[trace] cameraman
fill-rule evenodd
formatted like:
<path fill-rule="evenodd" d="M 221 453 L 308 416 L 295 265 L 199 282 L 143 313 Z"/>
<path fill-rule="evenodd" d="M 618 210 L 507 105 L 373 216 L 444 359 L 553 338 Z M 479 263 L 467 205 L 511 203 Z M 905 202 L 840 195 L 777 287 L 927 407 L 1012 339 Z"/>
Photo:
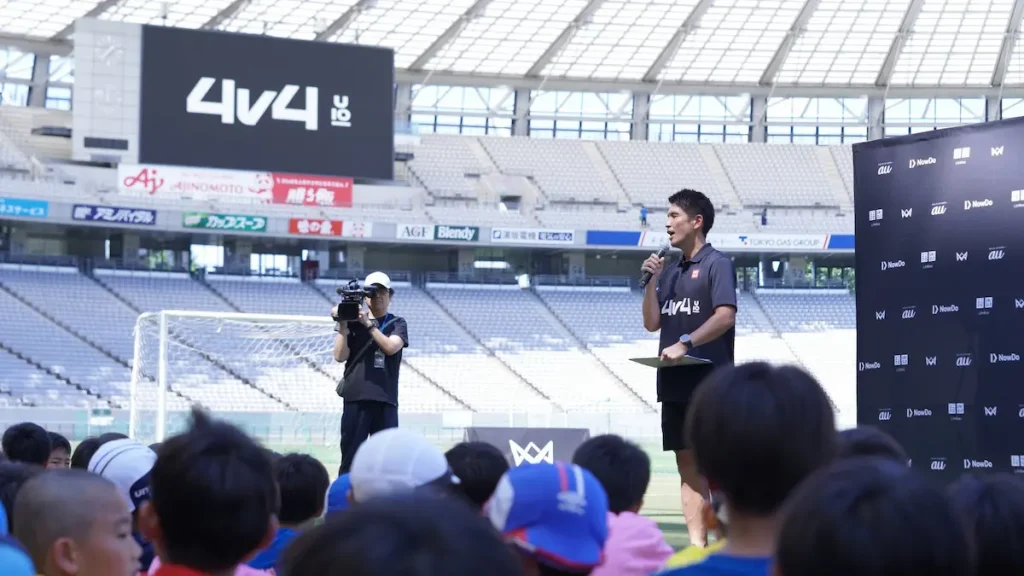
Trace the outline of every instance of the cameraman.
<path fill-rule="evenodd" d="M 362 286 L 367 290 L 376 289 L 374 297 L 365 299 L 369 310 L 361 307 L 357 321 L 339 322 L 334 347 L 334 357 L 337 362 L 347 362 L 338 394 L 344 399 L 340 446 L 342 458 L 339 474 L 347 473 L 357 450 L 370 434 L 398 426 L 398 382 L 403 349 L 409 344 L 406 319 L 387 313 L 393 292 L 389 276 L 381 272 L 373 272 L 367 276 Z M 332 311 L 332 317 L 338 319 L 338 305 Z"/>

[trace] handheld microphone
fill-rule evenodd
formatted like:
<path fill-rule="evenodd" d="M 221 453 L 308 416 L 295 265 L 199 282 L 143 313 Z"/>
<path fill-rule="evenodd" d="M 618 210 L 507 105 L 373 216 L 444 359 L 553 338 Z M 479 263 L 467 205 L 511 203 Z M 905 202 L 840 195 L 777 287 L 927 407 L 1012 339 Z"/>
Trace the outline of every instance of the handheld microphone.
<path fill-rule="evenodd" d="M 639 281 L 639 286 L 642 290 L 646 286 L 652 277 L 652 273 L 648 271 L 644 271 L 641 275 Z M 656 254 L 659 259 L 665 257 L 671 247 L 668 245 L 663 245 Z"/>

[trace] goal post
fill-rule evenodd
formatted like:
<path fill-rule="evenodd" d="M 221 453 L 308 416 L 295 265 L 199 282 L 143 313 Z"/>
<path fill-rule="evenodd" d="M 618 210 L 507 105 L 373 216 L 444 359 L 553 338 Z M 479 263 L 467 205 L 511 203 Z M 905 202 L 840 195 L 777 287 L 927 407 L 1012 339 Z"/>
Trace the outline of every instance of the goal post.
<path fill-rule="evenodd" d="M 337 435 L 337 416 L 342 407 L 334 390 L 345 366 L 333 360 L 334 321 L 326 316 L 310 316 L 167 310 L 140 314 L 134 328 L 134 347 L 129 388 L 129 436 L 142 442 L 158 442 L 185 425 L 190 406 L 197 404 L 258 434 L 264 430 L 285 442 L 292 440 L 308 442 Z"/>

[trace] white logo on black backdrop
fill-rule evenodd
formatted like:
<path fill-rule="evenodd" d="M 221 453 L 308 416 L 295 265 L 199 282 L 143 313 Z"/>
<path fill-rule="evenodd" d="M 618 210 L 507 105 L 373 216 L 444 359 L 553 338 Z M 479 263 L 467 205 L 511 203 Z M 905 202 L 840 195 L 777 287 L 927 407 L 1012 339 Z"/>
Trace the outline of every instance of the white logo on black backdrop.
<path fill-rule="evenodd" d="M 291 84 L 284 85 L 280 91 L 273 90 L 262 91 L 255 100 L 251 99 L 250 90 L 246 88 L 236 88 L 236 81 L 232 79 L 220 79 L 222 97 L 220 101 L 210 101 L 204 100 L 218 80 L 205 76 L 198 79 L 186 98 L 186 111 L 191 114 L 206 114 L 220 117 L 223 124 L 233 124 L 237 121 L 248 126 L 255 126 L 264 116 L 269 108 L 272 120 L 298 122 L 304 124 L 306 130 L 315 131 L 319 130 L 319 88 L 310 86 L 302 87 Z M 347 109 L 349 98 L 334 96 L 334 105 L 343 104 L 345 117 L 351 119 L 351 114 Z M 295 98 L 298 94 L 301 88 L 304 92 L 304 101 L 301 108 L 289 108 Z M 340 116 L 332 110 L 332 126 L 350 127 L 351 123 L 347 121 L 336 124 L 333 119 Z"/>
<path fill-rule="evenodd" d="M 963 403 L 948 403 L 948 414 L 951 416 L 960 416 L 964 414 L 965 407 Z"/>
<path fill-rule="evenodd" d="M 997 406 L 990 406 L 992 407 L 984 406 L 983 409 L 984 416 L 988 417 L 992 417 L 997 416 Z"/>
<path fill-rule="evenodd" d="M 879 163 L 877 173 L 879 175 L 886 175 L 892 173 L 892 162 L 887 162 L 883 163 Z"/>
<path fill-rule="evenodd" d="M 1024 190 L 1012 190 L 1011 193 L 1011 202 L 1013 203 L 1013 207 L 1016 208 L 1024 206 Z"/>
<path fill-rule="evenodd" d="M 881 364 L 878 362 L 858 362 L 858 371 L 875 370 L 881 368 Z"/>
<path fill-rule="evenodd" d="M 909 159 L 909 168 L 914 169 L 915 167 L 931 165 L 936 164 L 937 160 L 933 157 L 927 157 L 929 158 L 913 159 Z"/>
<path fill-rule="evenodd" d="M 994 202 L 990 199 L 986 199 L 982 200 L 964 200 L 964 210 L 976 209 L 990 207 L 994 205 Z"/>
<path fill-rule="evenodd" d="M 990 353 L 990 363 L 1017 362 L 1019 362 L 1021 358 L 1018 354 L 1014 353 L 1007 354 L 995 353 Z"/>
<path fill-rule="evenodd" d="M 902 319 L 912 319 L 916 317 L 916 311 L 915 307 L 911 306 L 912 307 L 905 307 L 902 311 Z"/>
<path fill-rule="evenodd" d="M 883 218 L 883 209 L 877 209 L 875 210 L 869 210 L 869 222 L 872 222 L 871 226 L 878 226 L 880 222 Z"/>
<path fill-rule="evenodd" d="M 936 260 L 936 251 L 926 251 L 921 253 L 921 261 L 924 269 L 928 269 L 933 268 Z"/>
<path fill-rule="evenodd" d="M 961 165 L 965 164 L 970 157 L 970 153 L 971 151 L 970 147 L 955 148 L 953 152 L 954 164 L 957 165 Z"/>
<path fill-rule="evenodd" d="M 1024 418 L 1024 407 L 1020 407 L 1018 411 L 1018 417 L 1020 418 Z"/>
<path fill-rule="evenodd" d="M 884 320 L 886 316 L 886 311 L 884 310 L 880 310 L 882 311 L 877 311 L 875 312 L 875 316 L 876 320 Z"/>
<path fill-rule="evenodd" d="M 955 252 L 956 261 L 959 262 L 963 262 L 968 260 L 968 256 L 969 252 L 957 252 L 956 254 Z"/>
<path fill-rule="evenodd" d="M 963 459 L 963 465 L 964 469 L 968 469 L 989 468 L 993 467 L 992 461 L 983 460 L 981 461 L 969 459 Z"/>
<path fill-rule="evenodd" d="M 932 459 L 930 466 L 931 471 L 943 471 L 946 467 L 946 462 L 942 459 Z"/>
<path fill-rule="evenodd" d="M 894 366 L 899 367 L 904 367 L 908 366 L 909 362 L 909 358 L 907 354 L 898 354 L 894 356 Z M 902 370 L 896 370 L 901 372 Z"/>
<path fill-rule="evenodd" d="M 1016 299 L 1014 300 L 1015 304 L 1015 309 L 1024 309 L 1024 299 Z"/>
<path fill-rule="evenodd" d="M 950 305 L 932 305 L 932 315 L 943 313 L 951 313 L 958 312 L 959 310 L 958 306 L 954 304 Z"/>
<path fill-rule="evenodd" d="M 979 315 L 988 315 L 990 314 L 989 310 L 993 309 L 993 297 L 980 297 L 976 299 L 976 309 Z"/>
<path fill-rule="evenodd" d="M 955 363 L 957 367 L 968 367 L 972 365 L 972 359 L 970 354 L 958 354 Z"/>
<path fill-rule="evenodd" d="M 990 249 L 987 260 L 1000 260 L 1004 258 L 1005 254 L 1005 247 L 997 247 Z"/>
<path fill-rule="evenodd" d="M 889 269 L 902 268 L 906 266 L 906 264 L 903 260 L 896 261 L 881 261 L 881 270 L 885 271 Z"/>
<path fill-rule="evenodd" d="M 1024 456 L 1020 455 L 1011 455 L 1011 467 L 1016 468 L 1020 468 L 1024 467 Z M 1016 470 L 1013 472 L 1018 474 L 1022 472 L 1021 470 Z"/>
<path fill-rule="evenodd" d="M 891 420 L 891 411 L 887 409 L 884 409 L 879 411 L 878 421 L 887 421 Z"/>
<path fill-rule="evenodd" d="M 909 209 L 901 209 L 901 217 L 905 219 L 908 218 L 912 217 L 912 208 L 907 208 Z"/>
<path fill-rule="evenodd" d="M 932 411 L 928 409 L 918 410 L 920 409 L 912 409 L 908 408 L 906 412 L 907 418 L 922 417 L 928 417 L 932 416 Z"/>
<path fill-rule="evenodd" d="M 931 215 L 934 216 L 942 215 L 946 213 L 946 202 L 942 202 L 940 203 L 936 203 L 932 205 L 931 211 Z"/>
<path fill-rule="evenodd" d="M 925 358 L 925 362 L 926 366 L 936 366 L 937 364 L 937 357 L 935 356 L 930 356 Z"/>
<path fill-rule="evenodd" d="M 991 156 L 996 157 L 1002 156 L 1004 151 L 1004 147 L 1002 146 L 998 146 L 1000 147 L 991 147 L 990 150 Z"/>

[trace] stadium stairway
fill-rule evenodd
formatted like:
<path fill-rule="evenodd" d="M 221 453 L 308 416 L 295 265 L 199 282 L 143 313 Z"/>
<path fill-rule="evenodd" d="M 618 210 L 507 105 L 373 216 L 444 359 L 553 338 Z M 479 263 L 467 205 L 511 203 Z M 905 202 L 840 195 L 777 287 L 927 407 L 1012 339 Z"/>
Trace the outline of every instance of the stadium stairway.
<path fill-rule="evenodd" d="M 593 142 L 583 141 L 581 144 L 585 154 L 589 157 L 598 175 L 605 185 L 607 189 L 613 191 L 616 201 L 619 206 L 630 206 L 632 204 L 623 186 L 602 153 L 597 144 Z"/>
<path fill-rule="evenodd" d="M 287 410 L 296 410 L 293 406 L 262 389 L 254 382 L 229 366 L 221 362 L 192 345 L 187 344 L 187 340 L 179 334 L 172 333 L 169 335 L 194 351 L 196 355 L 239 382 L 262 394 Z M 145 310 L 130 299 L 116 290 L 113 286 L 108 284 L 96 276 L 88 277 L 128 306 L 137 314 L 141 315 Z M 181 390 L 173 389 L 169 386 L 167 388 L 186 400 L 191 404 L 200 403 L 196 399 L 190 398 L 188 394 Z"/>
<path fill-rule="evenodd" d="M 741 201 L 730 176 L 724 166 L 714 146 L 698 146 L 697 148 L 707 167 L 715 181 L 720 192 L 726 195 L 728 201 L 728 205 L 733 208 L 738 208 L 742 206 L 742 201 Z"/>
<path fill-rule="evenodd" d="M 547 300 L 531 288 L 530 292 L 548 313 L 553 321 L 563 327 L 566 333 L 570 335 L 580 349 L 586 351 L 586 354 L 593 358 L 614 381 L 618 382 L 625 391 L 643 405 L 646 410 L 652 412 L 657 412 L 657 408 L 644 399 L 638 392 L 627 384 L 614 370 L 592 351 L 585 338 L 572 328 L 570 322 L 563 319 Z"/>
<path fill-rule="evenodd" d="M 832 152 L 828 147 L 816 148 L 818 159 L 829 185 L 828 193 L 835 201 L 840 206 L 851 206 L 852 203 L 846 191 L 846 188 Z"/>
<path fill-rule="evenodd" d="M 498 362 L 524 386 L 551 404 L 556 411 L 564 412 L 565 408 L 546 394 L 511 365 L 491 348 L 485 344 L 481 338 L 463 322 L 428 289 L 422 291 L 444 315 L 448 319 L 473 341 L 491 358 Z"/>

